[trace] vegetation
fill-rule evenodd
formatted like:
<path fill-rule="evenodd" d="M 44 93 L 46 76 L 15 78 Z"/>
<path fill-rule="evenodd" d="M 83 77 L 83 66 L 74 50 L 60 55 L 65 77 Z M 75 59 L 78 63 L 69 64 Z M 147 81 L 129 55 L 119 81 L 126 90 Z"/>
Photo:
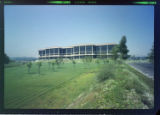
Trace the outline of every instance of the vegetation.
<path fill-rule="evenodd" d="M 38 67 L 38 72 L 40 75 L 40 69 L 42 65 L 42 63 L 40 62 L 37 63 Z"/>
<path fill-rule="evenodd" d="M 129 57 L 128 53 L 129 51 L 127 48 L 126 41 L 127 43 L 127 40 L 125 36 L 123 36 L 122 39 L 121 39 L 119 44 L 113 47 L 112 51 L 113 57 L 114 61 L 115 60 L 119 57 L 124 60 L 128 59 Z"/>
<path fill-rule="evenodd" d="M 55 62 L 58 67 L 60 67 L 60 60 L 58 59 L 56 59 Z"/>
<path fill-rule="evenodd" d="M 127 59 L 128 58 L 128 54 L 129 50 L 127 49 L 127 45 L 126 44 L 127 40 L 125 36 L 123 36 L 119 44 L 119 48 L 120 56 L 122 59 Z"/>
<path fill-rule="evenodd" d="M 72 60 L 72 62 L 75 68 L 76 61 L 74 60 Z"/>
<path fill-rule="evenodd" d="M 4 98 L 5 108 L 22 109 L 77 109 L 138 109 L 144 109 L 153 108 L 154 102 L 153 100 L 154 84 L 153 80 L 140 73 L 126 64 L 121 60 L 110 60 L 109 59 L 107 63 L 103 63 L 103 60 L 99 59 L 90 62 L 90 68 L 84 68 L 84 64 L 80 61 L 74 60 L 76 64 L 76 68 L 73 68 L 73 61 L 68 61 L 64 64 L 62 68 L 56 68 L 56 71 L 53 72 L 52 70 L 48 69 L 48 62 L 43 60 L 43 66 L 41 66 L 41 74 L 40 78 L 38 73 L 37 75 L 37 63 L 32 62 L 32 69 L 30 69 L 30 74 L 26 73 L 25 65 L 21 64 L 21 66 L 7 67 L 6 65 L 5 72 L 5 85 Z M 57 62 L 56 61 L 51 61 L 53 68 Z M 97 61 L 98 63 L 99 66 L 97 66 Z"/>
<path fill-rule="evenodd" d="M 9 57 L 5 54 L 4 55 L 4 64 L 8 64 L 10 61 Z"/>
<path fill-rule="evenodd" d="M 110 64 L 106 64 L 108 65 L 104 65 L 100 71 L 97 76 L 98 81 L 101 82 L 102 82 L 110 78 L 113 78 L 114 76 L 114 66 Z"/>
<path fill-rule="evenodd" d="M 117 46 L 114 46 L 112 50 L 113 58 L 115 60 L 117 60 L 118 56 L 119 49 L 119 45 L 115 45 Z"/>
<path fill-rule="evenodd" d="M 30 73 L 30 70 L 32 66 L 32 64 L 33 63 L 29 62 L 27 64 L 28 69 L 28 73 Z"/>
<path fill-rule="evenodd" d="M 100 63 L 99 59 L 96 59 L 95 62 L 96 64 L 100 64 Z"/>
<path fill-rule="evenodd" d="M 148 55 L 149 60 L 150 62 L 154 63 L 154 45 L 153 45 L 151 50 L 149 54 Z"/>

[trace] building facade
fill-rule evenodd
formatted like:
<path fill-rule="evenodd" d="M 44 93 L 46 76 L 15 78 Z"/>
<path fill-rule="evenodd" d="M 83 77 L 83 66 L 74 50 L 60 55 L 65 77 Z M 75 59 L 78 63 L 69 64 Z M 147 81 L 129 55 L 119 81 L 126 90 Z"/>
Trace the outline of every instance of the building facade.
<path fill-rule="evenodd" d="M 112 48 L 116 45 L 118 44 L 98 44 L 100 45 L 92 44 L 84 44 L 86 45 L 82 44 L 84 45 L 79 45 L 67 47 L 52 47 L 44 49 L 41 49 L 38 51 L 39 55 L 39 59 L 49 59 L 64 58 L 75 59 L 79 59 L 83 58 L 87 56 L 91 56 L 92 58 L 96 58 L 101 57 L 106 58 L 112 56 L 112 52 L 111 54 Z"/>

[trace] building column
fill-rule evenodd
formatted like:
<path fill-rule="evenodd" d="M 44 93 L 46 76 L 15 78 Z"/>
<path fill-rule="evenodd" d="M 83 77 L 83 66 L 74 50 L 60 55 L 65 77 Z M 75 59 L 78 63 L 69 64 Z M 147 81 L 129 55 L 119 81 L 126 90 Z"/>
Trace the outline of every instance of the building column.
<path fill-rule="evenodd" d="M 80 45 L 79 47 L 79 60 L 80 58 Z"/>
<path fill-rule="evenodd" d="M 46 48 L 45 51 L 45 59 L 47 59 L 46 56 L 47 56 L 46 53 Z"/>
<path fill-rule="evenodd" d="M 100 58 L 101 56 L 101 45 L 100 47 Z"/>
<path fill-rule="evenodd" d="M 86 55 L 86 44 L 85 46 L 85 57 Z"/>
<path fill-rule="evenodd" d="M 58 57 L 60 57 L 60 52 L 58 47 Z"/>
<path fill-rule="evenodd" d="M 93 44 L 92 46 L 92 60 L 93 58 Z"/>
<path fill-rule="evenodd" d="M 49 60 L 50 58 L 50 48 L 49 50 Z"/>
<path fill-rule="evenodd" d="M 73 60 L 75 58 L 74 55 L 74 45 L 73 48 L 73 58 L 72 56 Z"/>

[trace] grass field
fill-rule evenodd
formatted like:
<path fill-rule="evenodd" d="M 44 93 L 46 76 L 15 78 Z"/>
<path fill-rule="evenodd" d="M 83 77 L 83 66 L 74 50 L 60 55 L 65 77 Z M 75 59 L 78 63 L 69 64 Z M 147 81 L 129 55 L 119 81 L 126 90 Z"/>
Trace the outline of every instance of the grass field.
<path fill-rule="evenodd" d="M 90 63 L 82 63 L 82 61 L 77 61 L 74 66 L 71 61 L 67 61 L 59 66 L 55 66 L 54 71 L 52 68 L 47 62 L 42 62 L 40 74 L 38 74 L 38 67 L 36 63 L 37 62 L 33 62 L 30 73 L 28 73 L 28 67 L 24 64 L 11 64 L 12 66 L 7 65 L 5 68 L 5 95 L 4 93 L 5 108 L 30 109 L 75 109 L 93 109 L 91 108 L 100 109 L 137 109 L 144 109 L 153 108 L 153 91 L 153 81 L 135 70 L 126 64 L 124 63 L 120 63 L 110 60 L 109 62 L 104 64 L 102 61 L 98 64 L 94 62 Z M 113 76 L 101 82 L 97 81 L 97 76 L 99 76 L 101 71 L 102 72 L 106 70 L 112 69 Z"/>

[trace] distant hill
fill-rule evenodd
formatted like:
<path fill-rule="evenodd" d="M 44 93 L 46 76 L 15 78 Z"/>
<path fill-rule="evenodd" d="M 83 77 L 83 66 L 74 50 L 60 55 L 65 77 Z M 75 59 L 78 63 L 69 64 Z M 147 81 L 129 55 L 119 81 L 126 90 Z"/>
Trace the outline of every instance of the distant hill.
<path fill-rule="evenodd" d="M 38 59 L 39 58 L 33 57 L 10 57 L 11 60 L 16 61 L 34 61 Z"/>

